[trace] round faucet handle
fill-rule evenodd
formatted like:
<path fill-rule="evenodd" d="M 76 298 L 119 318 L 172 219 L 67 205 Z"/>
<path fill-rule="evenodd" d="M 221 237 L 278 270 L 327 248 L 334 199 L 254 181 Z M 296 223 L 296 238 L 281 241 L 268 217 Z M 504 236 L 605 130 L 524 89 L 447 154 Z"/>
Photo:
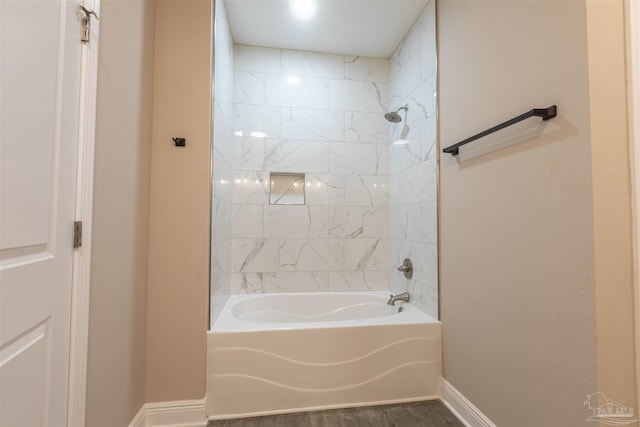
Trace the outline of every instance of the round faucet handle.
<path fill-rule="evenodd" d="M 413 266 L 411 261 L 409 258 L 405 258 L 402 265 L 398 267 L 397 268 L 398 271 L 402 272 L 407 279 L 411 279 L 413 274 Z"/>

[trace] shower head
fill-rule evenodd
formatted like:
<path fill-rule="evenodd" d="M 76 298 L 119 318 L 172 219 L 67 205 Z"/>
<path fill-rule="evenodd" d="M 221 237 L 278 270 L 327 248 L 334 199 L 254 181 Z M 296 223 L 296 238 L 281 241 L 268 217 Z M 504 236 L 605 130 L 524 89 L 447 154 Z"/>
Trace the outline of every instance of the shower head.
<path fill-rule="evenodd" d="M 385 114 L 385 119 L 392 123 L 396 123 L 401 122 L 402 119 L 401 118 L 397 111 L 392 111 L 394 112 L 389 112 Z"/>
<path fill-rule="evenodd" d="M 399 113 L 400 110 L 405 110 L 405 114 L 408 109 L 408 104 L 404 106 L 399 108 L 395 111 L 389 112 L 385 114 L 385 119 L 392 123 L 397 123 L 401 122 L 402 119 Z"/>

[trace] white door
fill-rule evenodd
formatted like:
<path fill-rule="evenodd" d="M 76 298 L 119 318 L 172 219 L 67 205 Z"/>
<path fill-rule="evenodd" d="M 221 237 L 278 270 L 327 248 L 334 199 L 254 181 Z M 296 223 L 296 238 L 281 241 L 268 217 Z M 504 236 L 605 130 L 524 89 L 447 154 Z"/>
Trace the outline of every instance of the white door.
<path fill-rule="evenodd" d="M 81 43 L 79 17 L 75 2 L 60 0 L 0 0 L 0 427 L 66 426 L 72 272 L 74 206 L 78 131 Z"/>

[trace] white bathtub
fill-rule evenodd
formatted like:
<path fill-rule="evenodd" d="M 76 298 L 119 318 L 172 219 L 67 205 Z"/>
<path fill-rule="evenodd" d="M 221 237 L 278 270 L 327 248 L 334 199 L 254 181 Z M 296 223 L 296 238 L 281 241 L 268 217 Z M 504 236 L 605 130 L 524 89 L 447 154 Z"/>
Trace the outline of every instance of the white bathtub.
<path fill-rule="evenodd" d="M 331 408 L 382 404 L 433 399 L 438 398 L 441 369 L 441 323 L 409 304 L 397 303 L 395 307 L 387 306 L 388 292 L 358 293 L 324 293 L 237 295 L 230 297 L 208 334 L 207 371 L 207 414 L 210 419 L 222 419 Z"/>

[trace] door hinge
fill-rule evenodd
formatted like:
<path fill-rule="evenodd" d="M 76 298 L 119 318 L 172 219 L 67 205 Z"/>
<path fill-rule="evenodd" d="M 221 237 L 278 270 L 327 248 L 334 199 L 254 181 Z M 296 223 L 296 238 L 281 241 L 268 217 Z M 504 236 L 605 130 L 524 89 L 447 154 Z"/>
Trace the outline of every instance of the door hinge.
<path fill-rule="evenodd" d="M 74 223 L 73 240 L 73 249 L 78 248 L 82 246 L 82 221 L 75 221 Z"/>
<path fill-rule="evenodd" d="M 81 18 L 81 41 L 84 43 L 88 43 L 90 40 L 91 18 L 92 14 L 98 21 L 100 19 L 94 10 L 90 10 L 81 5 L 77 5 L 81 13 L 83 14 Z"/>

